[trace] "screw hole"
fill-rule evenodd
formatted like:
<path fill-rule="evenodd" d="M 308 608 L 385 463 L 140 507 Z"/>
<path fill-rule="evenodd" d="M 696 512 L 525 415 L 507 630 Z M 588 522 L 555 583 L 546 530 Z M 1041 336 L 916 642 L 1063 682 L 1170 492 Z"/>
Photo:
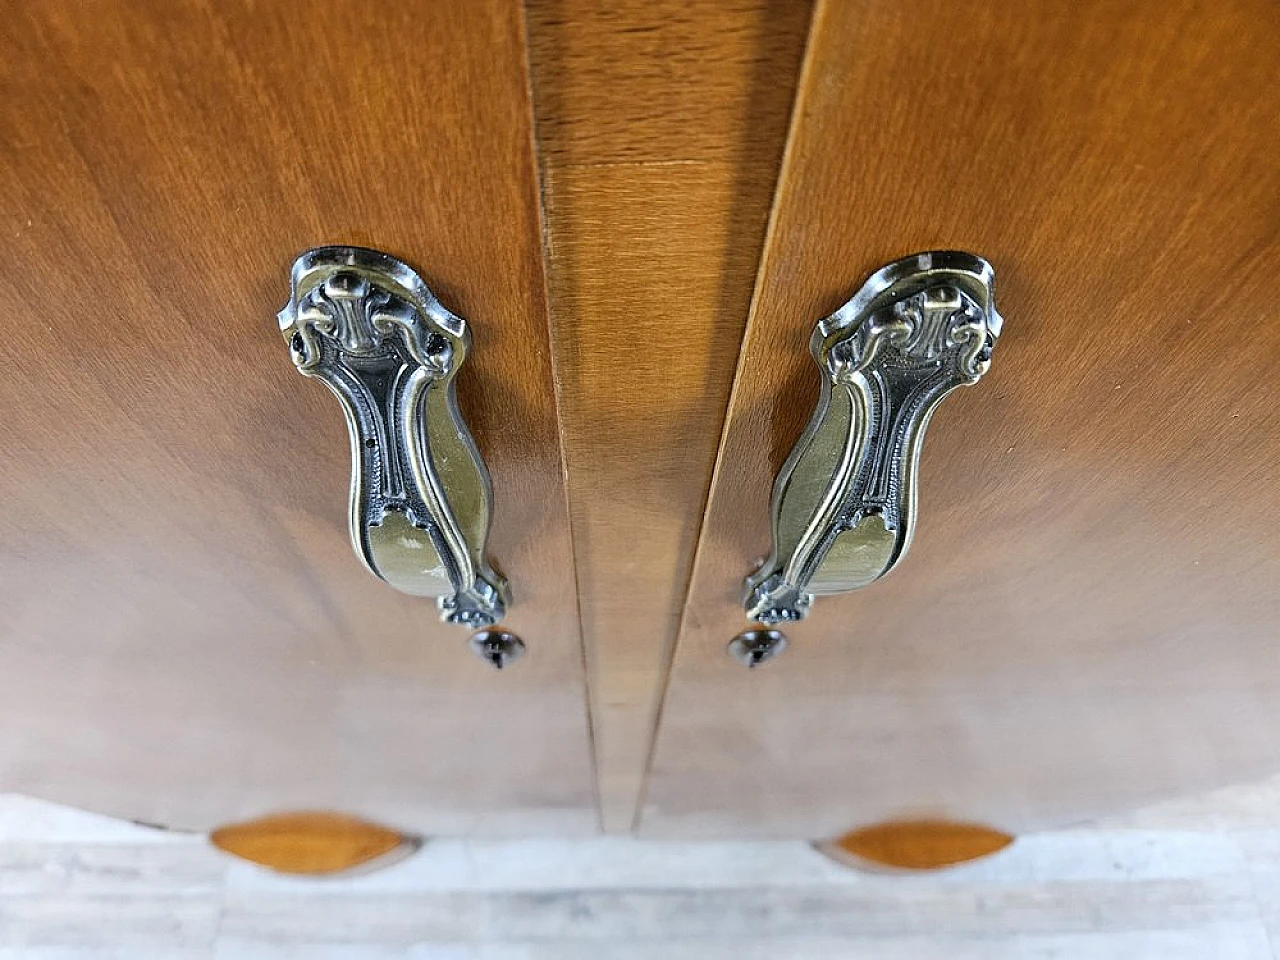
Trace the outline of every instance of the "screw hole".
<path fill-rule="evenodd" d="M 378 441 L 373 438 L 369 438 L 364 441 L 364 446 L 367 448 L 374 448 L 378 446 Z"/>

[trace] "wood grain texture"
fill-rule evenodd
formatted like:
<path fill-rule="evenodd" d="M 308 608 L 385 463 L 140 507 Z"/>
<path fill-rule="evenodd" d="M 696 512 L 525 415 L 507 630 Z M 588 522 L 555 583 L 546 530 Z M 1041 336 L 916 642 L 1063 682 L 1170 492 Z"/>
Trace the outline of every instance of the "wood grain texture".
<path fill-rule="evenodd" d="M 530 4 L 531 65 L 546 200 L 552 318 L 583 626 L 588 657 L 603 823 L 608 830 L 630 828 L 653 735 L 656 707 L 677 623 L 767 219 L 808 24 L 809 4 L 795 0 L 741 0 L 712 4 L 640 0 L 603 4 L 581 0 L 534 0 Z"/>
<path fill-rule="evenodd" d="M 415 833 L 579 832 L 594 829 L 595 807 L 570 545 L 550 366 L 536 171 L 521 5 L 513 0 L 466 0 L 372 10 L 365 2 L 53 2 L 11 4 L 1 25 L 0 182 L 5 317 L 0 525 L 0 783 L 6 788 L 146 821 L 203 828 L 277 809 L 341 809 Z M 273 317 L 287 296 L 289 263 L 301 249 L 330 242 L 377 246 L 414 264 L 449 308 L 470 320 L 476 346 L 459 379 L 460 404 L 492 473 L 496 500 L 490 551 L 515 586 L 509 626 L 532 651 L 517 669 L 498 675 L 467 651 L 465 631 L 439 624 L 431 604 L 397 594 L 362 571 L 346 539 L 348 442 L 334 397 L 292 370 Z"/>
<path fill-rule="evenodd" d="M 417 841 L 388 828 L 339 813 L 315 811 L 302 811 L 272 814 L 248 821 L 220 826 L 210 833 L 209 840 L 216 847 L 226 853 L 285 874 L 306 875 L 332 875 L 361 867 L 368 869 L 395 862 L 417 849 Z"/>
<path fill-rule="evenodd" d="M 907 870 L 935 870 L 993 855 L 1014 843 L 1014 837 L 982 825 L 940 820 L 911 820 L 874 824 L 857 829 L 825 843 L 816 844 L 814 848 L 839 862 L 861 869 L 889 868 Z"/>
<path fill-rule="evenodd" d="M 1146 0 L 960 6 L 936 1 L 826 3 L 818 11 L 663 718 L 645 816 L 650 833 L 823 838 L 877 820 L 936 815 L 1021 832 L 1280 769 L 1273 708 L 1280 690 L 1276 624 L 1280 622 L 1280 498 L 1275 494 L 1280 453 L 1280 333 L 1272 280 L 1280 249 L 1280 170 L 1275 145 L 1280 106 L 1280 19 L 1268 0 L 1170 6 Z M 946 401 L 933 421 L 923 456 L 920 521 L 910 557 L 889 578 L 851 596 L 819 599 L 809 620 L 788 629 L 790 649 L 763 669 L 748 672 L 725 656 L 725 643 L 742 628 L 741 579 L 767 550 L 770 484 L 816 400 L 818 377 L 805 348 L 814 322 L 842 303 L 873 268 L 902 255 L 939 247 L 969 249 L 993 261 L 1005 329 L 989 376 Z"/>

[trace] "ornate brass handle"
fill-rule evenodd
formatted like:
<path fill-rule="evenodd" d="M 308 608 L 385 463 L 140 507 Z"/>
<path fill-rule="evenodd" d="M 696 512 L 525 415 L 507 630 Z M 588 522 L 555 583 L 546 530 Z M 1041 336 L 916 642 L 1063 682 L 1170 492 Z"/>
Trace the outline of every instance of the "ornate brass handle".
<path fill-rule="evenodd" d="M 747 579 L 744 607 L 752 620 L 767 624 L 803 619 L 815 596 L 861 588 L 888 573 L 907 553 L 916 519 L 918 466 L 925 429 L 936 406 L 955 387 L 975 383 L 987 370 L 1003 322 L 994 303 L 994 269 L 983 258 L 963 252 L 937 251 L 897 260 L 874 273 L 849 302 L 816 325 L 809 349 L 823 374 L 820 398 L 811 419 L 776 480 L 773 493 L 773 549 L 758 571 Z"/>
<path fill-rule="evenodd" d="M 350 535 L 356 554 L 371 572 L 404 594 L 436 598 L 443 620 L 473 628 L 493 624 L 503 616 L 508 598 L 507 582 L 490 567 L 485 554 L 492 497 L 489 476 L 456 404 L 454 378 L 471 344 L 466 322 L 444 308 L 413 269 L 390 255 L 363 248 L 331 246 L 307 250 L 293 264 L 290 301 L 279 314 L 280 328 L 298 371 L 325 383 L 343 404 L 351 440 Z"/>

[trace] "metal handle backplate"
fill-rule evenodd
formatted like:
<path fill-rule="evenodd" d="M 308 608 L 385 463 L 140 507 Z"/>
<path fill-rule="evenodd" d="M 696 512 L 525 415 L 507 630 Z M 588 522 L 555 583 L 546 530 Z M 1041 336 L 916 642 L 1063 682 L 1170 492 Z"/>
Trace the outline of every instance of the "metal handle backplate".
<path fill-rule="evenodd" d="M 453 380 L 471 346 L 466 321 L 445 309 L 410 266 L 389 255 L 365 248 L 332 246 L 310 249 L 293 263 L 290 301 L 279 315 L 280 328 L 298 371 L 325 383 L 343 404 L 351 440 L 350 535 L 356 554 L 371 572 L 404 594 L 436 598 L 443 620 L 474 628 L 493 624 L 503 616 L 508 594 L 507 582 L 490 567 L 485 555 L 492 499 L 489 475 L 457 407 Z"/>
<path fill-rule="evenodd" d="M 994 269 L 983 258 L 963 252 L 935 251 L 897 260 L 874 273 L 848 303 L 818 323 L 809 345 L 822 374 L 821 395 L 814 413 L 776 480 L 772 502 L 773 549 L 758 571 L 747 580 L 744 606 L 750 619 L 767 625 L 806 617 L 814 596 L 858 589 L 887 574 L 907 553 L 916 519 L 918 466 L 925 429 L 936 406 L 954 388 L 975 382 L 986 372 L 1003 323 L 994 303 Z"/>

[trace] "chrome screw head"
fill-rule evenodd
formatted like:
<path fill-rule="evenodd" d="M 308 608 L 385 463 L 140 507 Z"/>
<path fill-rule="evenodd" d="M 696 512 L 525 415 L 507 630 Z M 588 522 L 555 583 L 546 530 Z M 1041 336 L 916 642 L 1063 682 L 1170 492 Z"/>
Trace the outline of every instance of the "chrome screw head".
<path fill-rule="evenodd" d="M 503 669 L 525 654 L 526 648 L 522 640 L 516 635 L 500 629 L 484 629 L 473 634 L 470 640 L 470 647 L 473 652 L 499 670 Z"/>
<path fill-rule="evenodd" d="M 786 648 L 788 641 L 784 634 L 777 630 L 769 629 L 760 629 L 745 631 L 732 639 L 728 646 L 728 654 L 749 668 L 755 668 L 774 658 Z"/>

